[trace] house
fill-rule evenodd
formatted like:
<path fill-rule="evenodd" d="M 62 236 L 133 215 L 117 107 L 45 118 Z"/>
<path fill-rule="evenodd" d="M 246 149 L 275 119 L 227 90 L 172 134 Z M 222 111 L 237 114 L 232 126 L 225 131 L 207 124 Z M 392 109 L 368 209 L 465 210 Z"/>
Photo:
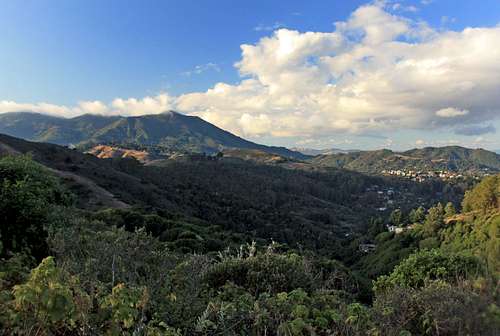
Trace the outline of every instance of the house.
<path fill-rule="evenodd" d="M 400 227 L 396 227 L 394 232 L 396 233 L 394 234 L 400 234 L 404 232 L 405 228 Z"/>
<path fill-rule="evenodd" d="M 415 228 L 415 224 L 413 224 L 406 227 L 399 227 L 392 225 L 387 225 L 387 228 L 389 232 L 393 232 L 396 234 L 400 234 L 407 230 L 411 230 Z"/>

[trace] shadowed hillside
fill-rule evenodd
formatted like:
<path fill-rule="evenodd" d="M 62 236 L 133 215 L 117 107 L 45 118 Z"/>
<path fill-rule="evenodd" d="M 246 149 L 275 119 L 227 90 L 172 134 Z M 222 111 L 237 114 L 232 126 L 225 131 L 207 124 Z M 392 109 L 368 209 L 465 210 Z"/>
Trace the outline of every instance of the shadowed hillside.
<path fill-rule="evenodd" d="M 363 230 L 368 224 L 370 218 L 379 215 L 378 208 L 386 205 L 386 200 L 375 192 L 365 192 L 374 185 L 392 187 L 400 197 L 392 206 L 408 207 L 416 202 L 431 204 L 436 201 L 437 194 L 455 201 L 463 192 L 463 186 L 451 187 L 439 182 L 424 184 L 419 184 L 393 179 L 366 176 L 358 173 L 335 169 L 322 172 L 286 168 L 279 165 L 243 160 L 237 157 L 217 158 L 202 156 L 194 157 L 186 156 L 181 160 L 164 160 L 154 165 L 143 165 L 135 159 L 103 159 L 53 144 L 29 142 L 0 134 L 0 144 L 11 152 L 31 153 L 36 161 L 59 172 L 69 182 L 73 192 L 79 195 L 79 204 L 83 207 L 95 208 L 111 206 L 115 201 L 140 208 L 166 211 L 218 224 L 228 230 L 250 233 L 254 236 L 294 244 L 300 241 L 305 245 L 331 252 L 330 248 L 346 233 Z M 251 151 L 247 154 L 263 155 Z"/>
<path fill-rule="evenodd" d="M 0 132 L 33 141 L 49 142 L 61 145 L 75 144 L 85 148 L 100 144 L 117 145 L 139 149 L 154 147 L 156 151 L 165 152 L 198 152 L 213 153 L 229 148 L 253 149 L 303 160 L 308 156 L 287 149 L 283 147 L 273 147 L 257 144 L 238 137 L 209 123 L 198 117 L 185 115 L 171 111 L 160 114 L 135 117 L 123 117 L 117 116 L 109 117 L 94 115 L 84 115 L 70 119 L 60 118 L 34 113 L 21 112 L 0 114 Z"/>

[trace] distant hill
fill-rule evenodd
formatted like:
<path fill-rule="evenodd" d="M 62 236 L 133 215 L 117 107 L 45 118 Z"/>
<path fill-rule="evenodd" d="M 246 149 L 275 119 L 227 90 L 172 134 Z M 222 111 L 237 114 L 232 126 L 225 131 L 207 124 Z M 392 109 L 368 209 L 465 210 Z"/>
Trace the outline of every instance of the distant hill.
<path fill-rule="evenodd" d="M 395 152 L 386 149 L 382 150 L 335 154 L 318 156 L 310 160 L 313 164 L 320 166 L 341 168 L 368 173 L 379 173 L 384 170 L 397 170 L 402 169 L 423 170 L 445 170 L 459 172 L 487 171 L 500 172 L 500 155 L 496 153 L 482 149 L 471 149 L 455 146 L 448 147 L 415 149 L 403 152 Z"/>
<path fill-rule="evenodd" d="M 300 147 L 292 147 L 291 150 L 299 152 L 305 155 L 314 156 L 321 155 L 325 155 L 345 153 L 357 152 L 360 150 L 345 150 L 336 148 L 322 149 L 316 149 Z"/>
<path fill-rule="evenodd" d="M 248 141 L 213 125 L 198 117 L 185 115 L 171 111 L 162 114 L 133 117 L 85 115 L 69 119 L 28 112 L 20 112 L 0 114 L 0 133 L 3 133 L 28 140 L 40 142 L 48 142 L 61 145 L 67 145 L 72 144 L 88 148 L 98 145 L 118 145 L 126 148 L 139 150 L 154 147 L 161 151 L 175 151 L 214 153 L 229 148 L 252 149 L 297 159 L 306 159 L 307 155 L 281 147 L 265 146 Z"/>

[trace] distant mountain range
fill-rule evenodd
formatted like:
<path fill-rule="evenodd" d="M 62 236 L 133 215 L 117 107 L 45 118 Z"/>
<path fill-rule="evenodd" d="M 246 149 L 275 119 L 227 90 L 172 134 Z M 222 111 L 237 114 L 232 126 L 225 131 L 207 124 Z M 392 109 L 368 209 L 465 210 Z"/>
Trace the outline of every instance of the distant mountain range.
<path fill-rule="evenodd" d="M 336 148 L 324 149 L 317 149 L 298 147 L 292 147 L 291 150 L 299 152 L 305 155 L 311 156 L 324 155 L 336 154 L 343 153 L 348 153 L 357 152 L 360 150 L 354 150 L 356 149 L 350 150 L 345 150 Z"/>
<path fill-rule="evenodd" d="M 88 114 L 69 119 L 28 112 L 17 112 L 0 114 L 0 133 L 38 142 L 47 142 L 62 145 L 73 144 L 87 149 L 102 144 L 113 144 L 128 148 L 140 150 L 154 147 L 161 150 L 175 152 L 196 152 L 213 153 L 229 148 L 252 149 L 296 159 L 307 159 L 307 155 L 281 147 L 274 147 L 257 144 L 239 137 L 197 117 L 185 115 L 171 111 L 161 114 L 132 117 L 90 115 Z"/>
<path fill-rule="evenodd" d="M 171 111 L 162 114 L 133 117 L 88 115 L 68 119 L 28 112 L 20 112 L 0 114 L 0 133 L 38 142 L 47 142 L 62 145 L 75 145 L 101 158 L 135 157 L 140 161 L 145 162 L 168 156 L 173 153 L 203 153 L 212 154 L 222 151 L 227 156 L 264 163 L 281 164 L 293 167 L 342 168 L 365 173 L 378 174 L 385 170 L 446 170 L 458 172 L 500 172 L 500 154 L 482 149 L 471 149 L 455 146 L 436 148 L 431 147 L 400 152 L 388 150 L 363 151 L 332 149 L 321 150 L 265 146 L 241 138 L 195 116 L 188 116 Z M 288 161 L 287 159 L 303 161 Z"/>
<path fill-rule="evenodd" d="M 500 172 L 500 155 L 496 153 L 482 149 L 470 149 L 456 146 L 440 147 L 439 148 L 429 147 L 421 149 L 414 149 L 403 152 L 394 152 L 390 150 L 362 151 L 358 152 L 323 155 L 317 156 L 310 160 L 314 164 L 324 167 L 330 167 L 341 168 L 368 173 L 379 173 L 384 170 L 398 170 L 403 169 L 420 170 L 424 171 L 429 170 L 445 170 L 459 172 L 471 171 L 496 172 Z"/>

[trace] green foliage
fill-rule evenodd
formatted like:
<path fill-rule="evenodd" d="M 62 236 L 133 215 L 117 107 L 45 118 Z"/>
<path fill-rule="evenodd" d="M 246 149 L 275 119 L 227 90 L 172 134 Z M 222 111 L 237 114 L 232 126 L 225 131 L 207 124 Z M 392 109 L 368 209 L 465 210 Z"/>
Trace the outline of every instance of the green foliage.
<path fill-rule="evenodd" d="M 421 223 L 424 221 L 425 217 L 425 209 L 421 206 L 416 209 L 412 209 L 409 215 L 409 219 L 410 223 Z"/>
<path fill-rule="evenodd" d="M 68 205 L 73 201 L 72 196 L 67 193 L 61 185 L 57 178 L 53 175 L 44 167 L 36 162 L 28 155 L 19 155 L 17 156 L 7 156 L 0 158 L 0 177 L 4 181 L 8 181 L 12 183 L 19 181 L 25 181 L 29 183 L 29 190 L 49 203 L 55 204 Z"/>
<path fill-rule="evenodd" d="M 448 202 L 445 207 L 444 209 L 445 213 L 445 217 L 451 217 L 455 215 L 456 214 L 456 210 L 453 204 L 454 203 Z"/>
<path fill-rule="evenodd" d="M 419 248 L 422 249 L 427 249 L 429 250 L 439 248 L 440 244 L 440 242 L 438 238 L 436 237 L 429 237 L 424 239 L 419 242 Z"/>
<path fill-rule="evenodd" d="M 381 334 L 389 336 L 410 335 L 455 335 L 459 336 L 474 335 L 496 335 L 500 327 L 500 315 L 498 309 L 498 300 L 493 296 L 494 290 L 491 283 L 486 287 L 479 288 L 470 282 L 461 282 L 456 285 L 442 282 L 435 282 L 419 289 L 404 287 L 395 287 L 391 290 L 378 294 L 373 306 L 373 320 Z"/>
<path fill-rule="evenodd" d="M 482 214 L 478 216 L 465 216 L 449 224 L 445 229 L 440 232 L 441 242 L 442 249 L 456 252 L 463 251 L 467 251 L 477 256 L 483 260 L 492 274 L 500 275 L 500 213 L 490 213 L 488 214 Z"/>
<path fill-rule="evenodd" d="M 358 304 L 348 305 L 333 294 L 328 292 L 323 292 L 311 295 L 299 288 L 289 292 L 283 292 L 273 295 L 263 294 L 255 298 L 243 289 L 232 285 L 226 285 L 217 299 L 209 304 L 198 320 L 196 327 L 197 334 L 204 335 L 222 334 L 281 335 L 353 335 L 369 323 L 368 309 Z"/>
<path fill-rule="evenodd" d="M 385 274 L 389 274 L 394 268 L 398 264 L 404 259 L 417 250 L 419 245 L 420 237 L 413 232 L 409 231 L 396 235 L 390 232 L 384 232 L 377 236 L 375 240 L 378 244 L 376 250 L 372 253 L 365 255 L 356 262 L 353 266 L 354 269 L 360 272 L 366 277 L 370 279 L 375 279 L 380 276 Z"/>
<path fill-rule="evenodd" d="M 70 203 L 71 199 L 58 182 L 47 170 L 26 156 L 0 158 L 0 235 L 1 243 L 0 256 L 6 256 L 12 253 L 27 251 L 39 259 L 46 255 L 47 249 L 45 240 L 47 236 L 46 228 L 49 224 L 51 212 L 55 205 L 66 205 Z"/>
<path fill-rule="evenodd" d="M 374 218 L 369 211 L 355 215 L 351 202 L 363 200 L 361 195 L 370 181 L 355 175 L 294 172 L 245 164 L 225 165 L 203 162 L 198 165 L 173 164 L 167 169 L 117 162 L 110 164 L 110 169 L 123 169 L 122 173 L 141 171 L 142 185 L 152 184 L 160 197 L 151 199 L 151 207 L 107 210 L 90 212 L 73 207 L 57 179 L 26 157 L 0 160 L 3 171 L 1 215 L 20 225 L 36 225 L 38 236 L 20 231 L 10 225 L 2 226 L 2 245 L 5 252 L 0 260 L 0 325 L 7 334 L 63 335 L 67 334 L 98 335 L 353 335 L 494 335 L 500 321 L 498 296 L 495 292 L 498 272 L 500 215 L 495 209 L 459 214 L 448 204 L 445 208 L 440 204 L 430 209 L 426 218 L 421 207 L 410 212 L 409 221 L 417 224 L 400 234 L 388 233 L 384 226 L 388 218 Z M 276 235 L 290 246 L 274 243 L 263 249 L 264 238 L 250 244 L 252 237 L 270 237 Z M 36 256 L 52 255 L 31 271 L 36 242 L 43 246 Z M 353 218 L 365 219 L 358 227 L 370 228 L 365 234 L 350 231 Z M 358 252 L 358 244 L 374 241 L 378 247 L 371 253 Z M 353 273 L 341 263 L 323 255 L 346 256 Z M 354 238 L 337 241 L 336 236 L 348 229 Z M 404 223 L 402 211 L 393 213 L 392 223 Z M 373 302 L 369 279 L 377 278 Z M 264 175 L 264 188 L 253 179 Z M 467 202 L 475 204 L 473 189 Z M 170 174 L 167 182 L 160 177 L 166 172 Z M 209 177 L 192 177 L 208 171 Z M 226 184 L 228 180 L 240 179 L 244 181 Z M 13 244 L 3 237 L 15 237 Z M 147 195 L 140 199 L 149 204 Z"/>
<path fill-rule="evenodd" d="M 121 283 L 112 288 L 112 293 L 104 298 L 100 308 L 111 310 L 111 318 L 108 324 L 108 333 L 119 335 L 132 334 L 128 331 L 135 329 L 138 325 L 142 323 L 145 318 L 145 313 L 149 298 L 149 295 L 146 288 L 128 288 L 122 283 Z"/>
<path fill-rule="evenodd" d="M 383 291 L 390 290 L 395 287 L 399 287 L 420 288 L 433 281 L 440 280 L 450 282 L 455 282 L 459 280 L 481 275 L 484 270 L 478 259 L 470 255 L 451 253 L 446 253 L 438 249 L 432 250 L 423 250 L 411 255 L 397 266 L 389 276 L 381 276 L 374 284 L 374 291 Z"/>
<path fill-rule="evenodd" d="M 445 217 L 444 209 L 441 203 L 437 203 L 439 204 L 429 209 L 428 213 L 425 219 L 424 226 L 423 225 L 424 234 L 428 237 L 436 234 L 444 225 L 444 215 Z"/>
<path fill-rule="evenodd" d="M 391 224 L 395 226 L 399 226 L 402 224 L 403 220 L 403 214 L 401 210 L 402 209 L 395 209 L 390 215 L 389 220 Z"/>
<path fill-rule="evenodd" d="M 467 212 L 472 211 L 478 211 L 485 212 L 489 210 L 496 209 L 500 209 L 500 174 L 495 176 L 489 176 L 483 179 L 475 188 L 470 191 L 466 192 L 462 205 L 463 210 Z"/>
<path fill-rule="evenodd" d="M 52 257 L 48 257 L 42 261 L 39 266 L 33 269 L 27 282 L 13 287 L 13 302 L 9 304 L 10 308 L 7 328 L 15 334 L 23 334 L 31 330 L 38 330 L 38 334 L 50 334 L 86 327 L 90 303 L 90 297 L 81 289 L 78 278 L 70 275 L 57 267 Z"/>
<path fill-rule="evenodd" d="M 255 256 L 251 256 L 243 259 L 237 258 L 228 259 L 214 265 L 212 269 L 206 274 L 206 281 L 209 286 L 213 288 L 218 288 L 229 282 L 233 283 L 244 288 L 255 296 L 258 296 L 264 292 L 274 294 L 281 292 L 287 292 L 296 288 L 312 289 L 313 283 L 313 276 L 311 271 L 311 267 L 304 258 L 294 254 L 288 255 L 284 255 L 272 253 L 265 253 Z"/>
<path fill-rule="evenodd" d="M 99 290 L 104 285 L 109 290 L 119 283 L 123 283 L 135 287 L 147 287 L 153 298 L 153 306 L 162 294 L 164 286 L 168 284 L 168 271 L 174 268 L 179 258 L 169 253 L 165 246 L 142 230 L 131 233 L 121 229 L 113 228 L 109 230 L 100 230 L 96 232 L 87 228 L 92 225 L 98 225 L 98 223 L 85 221 L 74 223 L 67 223 L 66 227 L 60 229 L 51 236 L 50 245 L 58 259 L 72 274 L 77 274 L 89 290 Z"/>

